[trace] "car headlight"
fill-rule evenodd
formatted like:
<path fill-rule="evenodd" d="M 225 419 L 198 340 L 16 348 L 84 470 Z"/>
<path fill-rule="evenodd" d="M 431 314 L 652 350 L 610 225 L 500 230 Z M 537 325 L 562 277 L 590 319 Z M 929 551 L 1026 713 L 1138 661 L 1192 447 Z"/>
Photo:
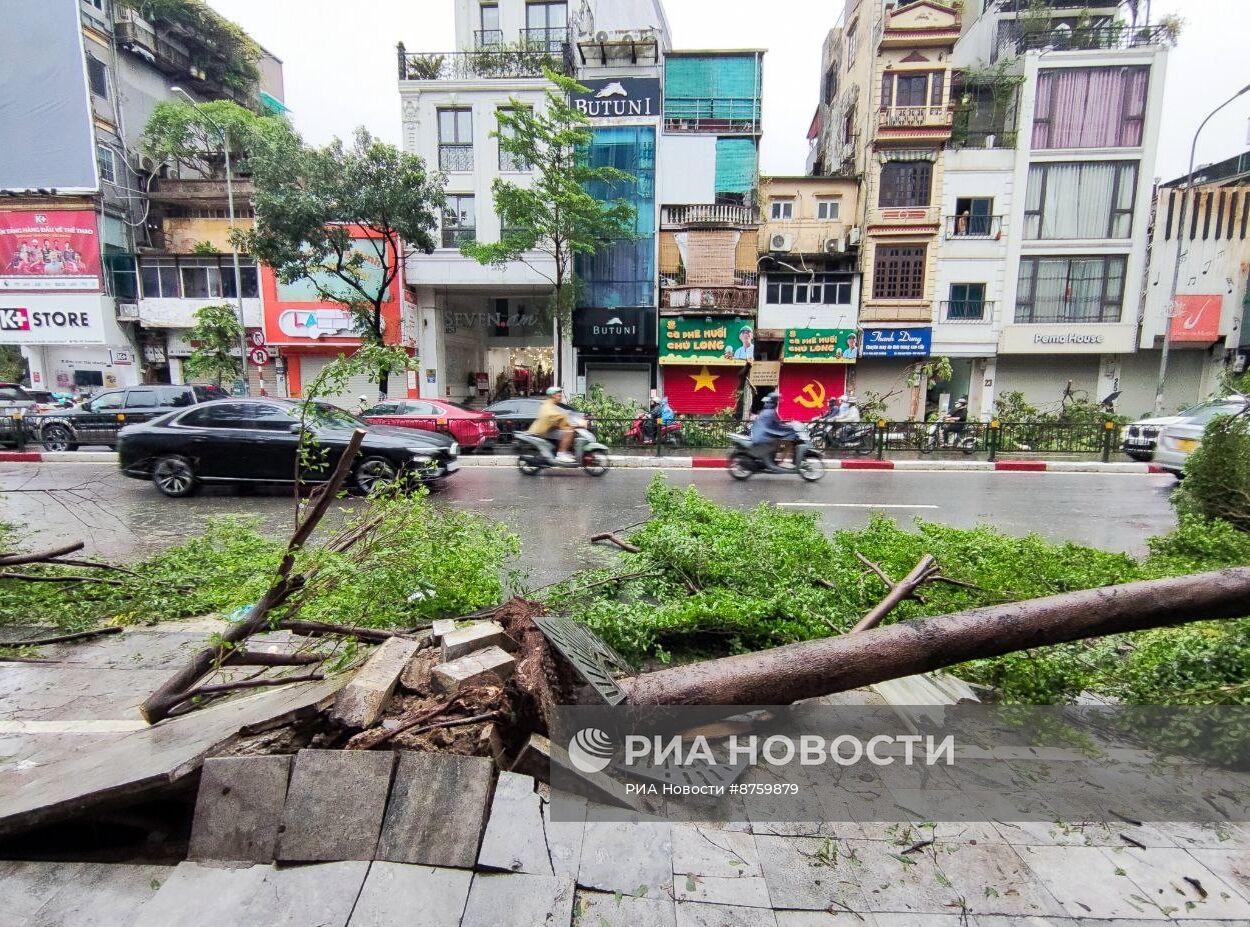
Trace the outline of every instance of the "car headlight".
<path fill-rule="evenodd" d="M 449 449 L 450 454 L 454 457 L 459 455 L 460 451 L 460 446 L 458 442 L 454 442 Z"/>
<path fill-rule="evenodd" d="M 407 449 L 412 456 L 412 461 L 420 463 L 428 463 L 431 459 L 426 449 L 409 448 Z"/>

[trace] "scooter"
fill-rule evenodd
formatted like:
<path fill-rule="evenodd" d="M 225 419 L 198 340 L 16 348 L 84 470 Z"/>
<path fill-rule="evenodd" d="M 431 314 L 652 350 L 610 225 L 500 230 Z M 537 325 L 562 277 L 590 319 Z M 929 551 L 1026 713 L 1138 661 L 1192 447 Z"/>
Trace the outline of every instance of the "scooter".
<path fill-rule="evenodd" d="M 580 467 L 591 476 L 602 476 L 610 467 L 609 451 L 588 428 L 586 418 L 580 416 L 571 418 L 575 431 L 575 437 L 571 453 L 574 459 L 571 463 L 559 461 L 556 456 L 557 445 L 544 436 L 520 431 L 513 433 L 518 451 L 517 465 L 520 472 L 526 475 L 535 475 L 545 468 L 571 469 Z"/>
<path fill-rule="evenodd" d="M 923 454 L 928 454 L 939 448 L 960 450 L 966 455 L 971 455 L 977 451 L 977 441 L 975 436 L 969 435 L 956 435 L 956 440 L 950 443 L 945 443 L 945 434 L 953 422 L 935 421 L 928 424 L 925 435 L 918 449 Z"/>
<path fill-rule="evenodd" d="M 633 442 L 643 445 L 651 445 L 656 443 L 656 438 L 647 436 L 647 422 L 652 413 L 645 411 L 638 413 L 625 435 L 626 442 Z M 659 430 L 659 441 L 669 446 L 676 447 L 681 445 L 683 436 L 683 427 L 681 422 L 675 420 L 667 424 L 658 424 Z"/>
<path fill-rule="evenodd" d="M 831 450 L 850 451 L 857 455 L 866 455 L 872 452 L 875 439 L 875 428 L 871 422 L 839 422 L 834 420 L 832 413 L 814 420 L 810 426 L 813 446 L 822 451 Z"/>
<path fill-rule="evenodd" d="M 806 481 L 812 482 L 820 480 L 826 474 L 822 454 L 813 448 L 811 435 L 806 425 L 796 422 L 790 423 L 796 434 L 794 441 L 794 461 L 792 466 L 783 467 L 763 460 L 752 452 L 753 444 L 749 436 L 735 433 L 729 435 L 732 446 L 728 460 L 728 472 L 734 479 L 744 480 L 756 473 L 796 474 Z"/>

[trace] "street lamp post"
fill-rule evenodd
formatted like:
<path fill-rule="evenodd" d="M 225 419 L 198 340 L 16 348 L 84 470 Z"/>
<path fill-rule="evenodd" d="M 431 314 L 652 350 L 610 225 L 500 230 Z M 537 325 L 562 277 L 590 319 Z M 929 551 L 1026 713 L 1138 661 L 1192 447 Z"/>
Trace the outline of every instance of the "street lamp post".
<path fill-rule="evenodd" d="M 1188 169 L 1183 189 L 1177 227 L 1177 247 L 1173 270 L 1168 309 L 1165 319 L 1162 348 L 1154 407 L 1155 417 L 1163 414 L 1164 392 L 1171 342 L 1171 321 L 1175 309 L 1183 252 L 1187 208 L 1192 188 L 1197 141 L 1202 130 L 1215 115 L 1250 90 L 1249 83 L 1209 113 L 1196 130 L 1192 142 Z"/>
<path fill-rule="evenodd" d="M 170 88 L 171 92 L 183 98 L 211 125 L 220 132 L 223 142 L 228 208 L 228 219 L 232 233 L 236 219 L 235 212 L 229 136 L 228 129 L 219 123 L 202 110 L 194 99 L 183 89 L 175 86 Z M 239 333 L 239 341 L 242 387 L 245 396 L 250 394 L 247 372 L 248 354 L 246 338 L 246 327 L 241 284 L 241 271 L 238 250 L 231 235 L 231 249 L 236 296 L 236 302 L 240 328 Z"/>

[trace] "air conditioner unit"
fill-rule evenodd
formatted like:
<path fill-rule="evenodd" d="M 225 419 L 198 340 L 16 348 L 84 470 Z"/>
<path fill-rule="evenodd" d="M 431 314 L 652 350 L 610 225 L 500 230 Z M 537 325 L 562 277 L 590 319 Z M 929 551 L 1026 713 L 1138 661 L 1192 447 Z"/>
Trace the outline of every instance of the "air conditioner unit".
<path fill-rule="evenodd" d="M 117 305 L 117 318 L 120 320 L 137 320 L 140 318 L 139 311 L 139 307 L 137 303 L 127 303 L 119 302 Z"/>
<path fill-rule="evenodd" d="M 848 246 L 856 246 L 860 244 L 862 236 L 861 228 L 856 226 L 850 229 L 848 237 Z"/>
<path fill-rule="evenodd" d="M 156 172 L 158 165 L 152 158 L 145 156 L 137 156 L 138 168 L 141 172 L 152 174 Z"/>
<path fill-rule="evenodd" d="M 595 34 L 595 41 L 599 43 L 607 43 L 611 38 L 608 32 L 601 30 Z"/>
<path fill-rule="evenodd" d="M 841 253 L 846 250 L 844 246 L 844 240 L 840 237 L 835 237 L 824 240 L 823 245 L 823 251 L 827 254 L 834 254 Z"/>
<path fill-rule="evenodd" d="M 771 235 L 770 240 L 770 250 L 774 252 L 788 252 L 793 250 L 794 238 L 792 234 L 785 234 L 779 233 Z"/>

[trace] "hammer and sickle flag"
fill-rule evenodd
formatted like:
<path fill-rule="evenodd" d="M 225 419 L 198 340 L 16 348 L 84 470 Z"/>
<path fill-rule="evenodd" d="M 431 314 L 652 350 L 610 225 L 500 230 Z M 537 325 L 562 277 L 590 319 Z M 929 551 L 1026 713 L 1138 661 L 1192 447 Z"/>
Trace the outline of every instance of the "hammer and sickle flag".
<path fill-rule="evenodd" d="M 812 380 L 805 384 L 801 390 L 799 395 L 795 397 L 794 401 L 805 408 L 813 410 L 821 409 L 825 404 L 827 393 L 824 384 L 818 380 Z"/>
<path fill-rule="evenodd" d="M 809 421 L 820 414 L 845 391 L 847 371 L 845 364 L 783 363 L 778 387 L 782 396 L 779 412 L 782 418 L 788 420 Z"/>

